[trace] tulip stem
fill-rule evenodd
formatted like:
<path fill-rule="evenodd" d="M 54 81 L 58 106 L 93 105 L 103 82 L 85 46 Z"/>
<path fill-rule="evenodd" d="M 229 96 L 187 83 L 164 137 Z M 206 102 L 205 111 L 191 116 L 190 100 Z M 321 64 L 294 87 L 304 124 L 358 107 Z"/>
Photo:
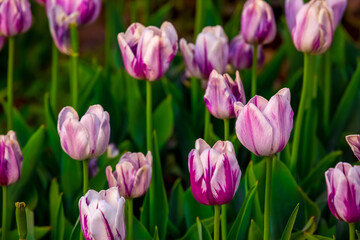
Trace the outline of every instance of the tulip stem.
<path fill-rule="evenodd" d="M 219 231 L 220 215 L 220 207 L 219 205 L 215 205 L 214 208 L 214 240 L 219 240 Z"/>
<path fill-rule="evenodd" d="M 127 230 L 127 234 L 126 238 L 129 240 L 132 240 L 133 238 L 133 200 L 132 198 L 128 198 L 127 200 L 126 198 L 127 212 L 127 226 L 126 224 Z"/>
<path fill-rule="evenodd" d="M 227 205 L 225 204 L 223 205 L 221 205 L 221 225 L 222 239 L 226 239 L 227 233 Z M 224 141 L 229 140 L 229 119 L 224 119 Z"/>
<path fill-rule="evenodd" d="M 150 81 L 146 81 L 146 127 L 147 145 L 147 149 L 148 151 L 152 151 L 152 88 L 151 83 Z"/>
<path fill-rule="evenodd" d="M 7 98 L 8 96 L 7 103 L 7 111 L 8 115 L 7 124 L 8 130 L 12 130 L 13 128 L 13 83 L 14 63 L 14 47 L 15 43 L 14 41 L 14 37 L 11 37 L 7 40 L 9 41 L 8 62 L 8 66 L 7 85 Z"/>
<path fill-rule="evenodd" d="M 349 240 L 355 240 L 355 223 L 349 223 Z"/>
<path fill-rule="evenodd" d="M 252 80 L 251 91 L 251 95 L 252 97 L 256 95 L 257 87 L 257 59 L 258 45 L 256 44 L 254 44 L 253 53 L 252 74 Z"/>
<path fill-rule="evenodd" d="M 330 51 L 327 51 L 324 55 L 325 60 L 324 79 L 324 110 L 323 115 L 324 113 L 324 127 L 326 131 L 326 133 L 328 132 L 330 123 L 329 124 L 330 117 L 331 97 L 331 58 Z"/>
<path fill-rule="evenodd" d="M 87 159 L 86 159 L 82 161 L 83 163 L 83 194 L 84 196 L 87 192 L 88 188 L 88 164 L 89 160 Z"/>
<path fill-rule="evenodd" d="M 210 113 L 205 105 L 205 116 L 204 121 L 205 119 L 204 128 L 204 139 L 206 142 L 209 141 L 209 136 L 210 120 Z"/>
<path fill-rule="evenodd" d="M 51 85 L 51 89 L 50 102 L 53 110 L 56 112 L 57 102 L 58 81 L 58 51 L 56 46 L 54 42 L 52 48 L 52 66 Z"/>
<path fill-rule="evenodd" d="M 191 83 L 191 98 L 192 116 L 192 121 L 193 125 L 195 125 L 197 121 L 197 115 L 198 93 L 198 81 L 200 81 L 196 78 L 193 77 L 190 79 Z"/>
<path fill-rule="evenodd" d="M 273 158 L 275 157 L 271 156 L 265 159 L 266 163 L 266 177 L 265 196 L 264 216 L 264 235 L 263 239 L 265 240 L 269 240 L 270 238 L 270 214 L 271 190 L 272 170 Z"/>
<path fill-rule="evenodd" d="M 71 88 L 72 104 L 75 109 L 77 109 L 78 99 L 78 61 L 79 51 L 78 53 L 79 48 L 78 33 L 76 24 L 71 24 L 70 27 L 70 33 L 72 50 L 73 52 L 71 58 L 72 65 L 71 68 Z"/>
<path fill-rule="evenodd" d="M 4 186 L 2 187 L 3 191 L 3 205 L 2 222 L 2 239 L 7 239 L 7 202 L 8 196 L 7 198 L 8 192 L 7 186 Z"/>

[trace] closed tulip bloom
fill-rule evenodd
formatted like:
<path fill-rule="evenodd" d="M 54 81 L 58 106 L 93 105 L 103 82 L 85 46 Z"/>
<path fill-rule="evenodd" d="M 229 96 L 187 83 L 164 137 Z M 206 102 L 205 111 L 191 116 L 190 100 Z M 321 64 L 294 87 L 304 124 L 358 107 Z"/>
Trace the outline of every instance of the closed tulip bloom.
<path fill-rule="evenodd" d="M 245 106 L 241 103 L 237 102 L 234 106 L 235 111 L 237 115 L 236 128 L 236 133 L 239 140 L 246 148 L 258 156 L 269 156 L 282 151 L 288 142 L 293 125 L 293 112 L 290 103 L 290 90 L 287 88 L 283 88 L 276 93 L 269 101 L 260 96 L 254 96 Z"/>
<path fill-rule="evenodd" d="M 269 43 L 273 41 L 276 35 L 276 26 L 275 19 L 272 8 L 268 3 L 263 0 L 247 0 L 244 6 L 241 17 L 241 33 L 245 40 L 249 44 L 265 44 Z"/>
<path fill-rule="evenodd" d="M 178 50 L 178 37 L 175 29 L 172 24 L 168 22 L 164 22 L 159 29 L 153 26 L 145 27 L 139 23 L 134 23 L 127 29 L 125 33 L 118 33 L 118 41 L 122 55 L 125 68 L 132 77 L 139 79 L 145 79 L 150 81 L 154 81 L 160 79 L 168 69 L 170 64 Z"/>
<path fill-rule="evenodd" d="M 228 119 L 236 117 L 234 110 L 234 103 L 239 101 L 244 104 L 246 103 L 246 99 L 243 85 L 238 70 L 236 73 L 236 77 L 234 82 L 228 74 L 221 75 L 214 69 L 210 75 L 205 94 L 204 99 L 207 108 L 211 114 L 217 118 L 222 119 Z"/>
<path fill-rule="evenodd" d="M 141 153 L 132 153 L 128 152 L 123 155 L 118 163 L 114 172 L 112 172 L 112 167 L 108 166 L 106 169 L 106 173 L 109 187 L 117 187 L 119 191 L 120 195 L 126 198 L 136 198 L 141 196 L 145 194 L 150 184 L 152 175 L 152 155 L 149 150 L 146 157 Z"/>
<path fill-rule="evenodd" d="M 195 45 L 191 43 L 187 43 L 185 39 L 180 39 L 180 48 L 182 52 L 185 62 L 186 66 L 186 75 L 189 77 L 194 77 L 198 78 L 207 79 L 212 71 L 214 69 L 221 74 L 225 73 L 228 59 L 228 53 L 229 49 L 228 44 L 228 39 L 222 27 L 220 26 L 208 26 L 203 29 L 201 33 L 197 37 Z"/>
<path fill-rule="evenodd" d="M 348 163 L 339 162 L 335 168 L 330 168 L 325 172 L 325 176 L 327 188 L 327 195 L 328 205 L 331 212 L 336 218 L 340 220 L 349 223 L 359 222 L 360 218 L 360 166 L 352 166 Z"/>
<path fill-rule="evenodd" d="M 25 32 L 31 27 L 32 23 L 32 15 L 29 0 L 2 0 L 0 3 L 0 36 L 11 37 Z"/>
<path fill-rule="evenodd" d="M 93 190 L 89 190 L 86 195 L 80 198 L 78 206 L 79 206 L 80 219 L 81 227 L 85 240 L 100 240 L 105 239 L 124 240 L 126 235 L 126 230 L 124 216 L 125 199 L 119 195 L 118 189 L 114 187 L 107 190 L 103 190 L 99 192 Z"/>
<path fill-rule="evenodd" d="M 0 135 L 0 186 L 7 186 L 16 182 L 20 179 L 22 166 L 23 156 L 14 131 L 10 131 L 5 135 Z"/>
<path fill-rule="evenodd" d="M 115 144 L 114 143 L 110 143 L 107 149 L 107 157 L 110 158 L 114 158 L 118 156 L 119 154 L 119 150 Z"/>
<path fill-rule="evenodd" d="M 230 41 L 229 58 L 229 63 L 233 65 L 235 68 L 240 70 L 253 67 L 252 66 L 253 56 L 253 45 L 249 44 L 247 44 L 241 34 L 238 35 Z M 263 49 L 261 45 L 259 45 L 257 55 L 258 53 L 257 59 L 258 63 L 258 67 L 264 63 L 264 54 Z"/>
<path fill-rule="evenodd" d="M 349 135 L 345 137 L 347 142 L 351 148 L 354 154 L 357 158 L 359 161 L 360 159 L 360 135 Z"/>
<path fill-rule="evenodd" d="M 206 205 L 221 205 L 229 203 L 235 194 L 238 188 L 241 176 L 241 172 L 232 143 L 228 141 L 217 141 L 212 148 L 202 139 L 198 139 L 195 143 L 195 149 L 192 149 L 189 155 L 188 167 L 190 174 L 191 190 L 196 200 L 200 203 Z"/>
<path fill-rule="evenodd" d="M 61 145 L 64 151 L 72 158 L 78 160 L 83 160 L 88 159 L 102 155 L 107 149 L 109 143 L 110 133 L 110 125 L 109 114 L 99 105 L 94 105 L 89 107 L 88 111 L 85 114 L 79 121 L 79 117 L 76 111 L 71 107 L 66 107 L 61 110 L 58 117 L 58 125 L 57 127 L 60 138 Z"/>

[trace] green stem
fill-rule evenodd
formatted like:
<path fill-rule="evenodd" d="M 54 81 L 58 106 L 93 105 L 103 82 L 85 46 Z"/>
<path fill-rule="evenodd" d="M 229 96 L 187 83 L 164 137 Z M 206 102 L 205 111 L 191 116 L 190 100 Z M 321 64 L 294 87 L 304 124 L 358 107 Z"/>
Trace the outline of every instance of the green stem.
<path fill-rule="evenodd" d="M 273 158 L 272 156 L 270 157 L 265 159 L 266 163 L 266 177 L 265 196 L 264 216 L 264 240 L 269 240 L 270 238 L 270 214 L 271 190 L 272 170 L 272 166 Z"/>
<path fill-rule="evenodd" d="M 303 84 L 300 102 L 298 112 L 297 114 L 293 140 L 291 158 L 291 163 L 290 167 L 291 171 L 294 171 L 297 165 L 298 158 L 300 145 L 300 139 L 302 131 L 302 124 L 304 116 L 305 110 L 310 102 L 312 94 L 312 58 L 310 54 L 304 52 L 304 67 Z"/>
<path fill-rule="evenodd" d="M 137 16 L 137 2 L 138 1 L 134 0 L 131 2 L 131 20 L 132 22 L 136 22 Z"/>
<path fill-rule="evenodd" d="M 149 24 L 150 8 L 150 0 L 145 0 L 145 5 L 144 10 L 145 8 L 144 21 L 147 26 Z"/>
<path fill-rule="evenodd" d="M 219 231 L 220 215 L 220 207 L 219 205 L 215 205 L 214 208 L 214 240 L 219 240 Z"/>
<path fill-rule="evenodd" d="M 14 64 L 14 47 L 15 43 L 14 41 L 14 37 L 11 37 L 7 40 L 9 41 L 8 46 L 9 46 L 8 57 L 8 66 L 7 85 L 7 95 L 8 99 L 7 104 L 8 104 L 7 108 L 8 114 L 7 124 L 8 130 L 12 130 L 13 128 L 13 84 Z"/>
<path fill-rule="evenodd" d="M 355 240 L 355 223 L 349 223 L 349 240 Z"/>
<path fill-rule="evenodd" d="M 252 79 L 251 92 L 251 96 L 255 96 L 256 95 L 257 87 L 257 59 L 258 45 L 256 44 L 254 45 L 253 54 L 252 72 Z"/>
<path fill-rule="evenodd" d="M 57 102 L 58 81 L 58 50 L 55 44 L 56 43 L 53 43 L 52 50 L 52 66 L 51 83 L 51 87 L 50 102 L 53 110 L 56 112 Z"/>
<path fill-rule="evenodd" d="M 198 100 L 197 102 L 198 97 L 198 93 L 199 89 L 198 82 L 199 80 L 196 78 L 193 77 L 190 79 L 191 83 L 191 99 L 192 115 L 192 119 L 193 125 L 196 125 L 198 113 L 197 115 L 197 108 Z"/>
<path fill-rule="evenodd" d="M 210 122 L 210 113 L 205 105 L 205 115 L 204 122 L 205 120 L 204 127 L 204 140 L 207 142 L 209 139 Z"/>
<path fill-rule="evenodd" d="M 226 239 L 227 233 L 227 205 L 225 204 L 223 205 L 221 205 L 221 227 L 222 239 Z M 229 140 L 229 119 L 224 119 L 224 141 Z"/>
<path fill-rule="evenodd" d="M 77 109 L 78 99 L 78 66 L 79 46 L 78 33 L 76 24 L 71 24 L 70 27 L 71 43 L 73 54 L 72 52 L 71 60 L 72 64 L 71 71 L 71 86 L 72 104 L 75 109 Z"/>
<path fill-rule="evenodd" d="M 127 232 L 126 237 L 128 240 L 132 240 L 133 238 L 133 199 L 129 198 L 127 200 L 126 198 L 127 212 L 127 223 L 126 228 Z"/>
<path fill-rule="evenodd" d="M 89 160 L 87 159 L 82 161 L 83 163 L 83 194 L 84 196 L 87 192 L 88 188 L 88 164 Z"/>
<path fill-rule="evenodd" d="M 7 204 L 8 196 L 7 198 L 8 192 L 7 186 L 3 186 L 2 188 L 3 190 L 3 207 L 2 224 L 2 239 L 7 239 L 7 230 L 8 232 L 7 225 Z"/>
<path fill-rule="evenodd" d="M 330 125 L 330 118 L 331 98 L 331 58 L 330 51 L 327 51 L 324 55 L 325 60 L 324 79 L 324 113 L 323 111 L 324 117 L 324 127 L 327 133 Z"/>
<path fill-rule="evenodd" d="M 196 12 L 195 27 L 195 31 L 194 35 L 195 39 L 193 40 L 196 40 L 197 35 L 200 33 L 202 28 L 203 28 L 205 20 L 205 17 L 203 13 L 204 12 L 203 7 L 204 9 L 204 0 L 196 0 Z"/>

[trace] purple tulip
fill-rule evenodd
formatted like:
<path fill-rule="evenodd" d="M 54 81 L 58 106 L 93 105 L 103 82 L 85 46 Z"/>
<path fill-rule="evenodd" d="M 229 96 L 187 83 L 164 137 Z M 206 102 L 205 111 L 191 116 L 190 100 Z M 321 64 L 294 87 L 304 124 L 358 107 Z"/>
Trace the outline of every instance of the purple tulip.
<path fill-rule="evenodd" d="M 269 101 L 260 96 L 254 96 L 245 106 L 241 103 L 237 102 L 234 106 L 235 111 L 237 115 L 236 128 L 236 134 L 241 143 L 249 150 L 258 156 L 269 156 L 282 151 L 288 142 L 293 125 L 293 112 L 290 103 L 290 90 L 287 88 L 283 88 L 276 93 Z"/>
<path fill-rule="evenodd" d="M 320 54 L 325 52 L 331 45 L 335 28 L 333 12 L 325 0 L 312 0 L 300 8 L 296 16 L 295 26 L 292 29 L 292 37 L 294 44 L 298 51 L 315 54 Z"/>
<path fill-rule="evenodd" d="M 114 158 L 118 156 L 119 154 L 119 150 L 114 143 L 110 143 L 107 149 L 107 157 L 110 158 Z"/>
<path fill-rule="evenodd" d="M 25 32 L 31 27 L 32 23 L 32 15 L 31 11 L 30 4 L 27 0 L 2 0 L 0 3 L 0 36 L 11 37 Z"/>
<path fill-rule="evenodd" d="M 5 43 L 6 39 L 5 37 L 0 36 L 0 51 L 1 51 Z"/>
<path fill-rule="evenodd" d="M 240 34 L 235 37 L 235 39 L 234 37 L 230 43 L 229 58 L 229 63 L 231 63 L 235 68 L 240 70 L 253 67 L 252 66 L 253 56 L 253 45 L 249 44 L 247 44 L 241 34 Z M 262 65 L 264 62 L 264 54 L 263 49 L 261 45 L 259 45 L 258 48 L 257 56 L 258 66 Z"/>
<path fill-rule="evenodd" d="M 328 205 L 331 212 L 336 218 L 342 221 L 350 223 L 356 222 L 360 220 L 360 166 L 352 166 L 348 163 L 339 162 L 335 168 L 330 168 L 325 172 L 325 176 L 327 188 L 327 193 Z"/>
<path fill-rule="evenodd" d="M 81 227 L 85 240 L 111 239 L 116 240 L 124 240 L 126 235 L 126 230 L 124 216 L 125 199 L 119 195 L 117 188 L 110 188 L 110 189 L 97 192 L 93 190 L 89 190 L 86 195 L 80 198 L 78 206 L 79 206 L 80 219 Z"/>
<path fill-rule="evenodd" d="M 116 170 L 112 173 L 112 167 L 108 166 L 106 169 L 106 173 L 109 187 L 117 187 L 119 191 L 120 195 L 126 198 L 136 198 L 141 196 L 145 194 L 150 184 L 152 175 L 152 156 L 149 150 L 146 157 L 141 153 L 133 153 L 127 152 L 121 157 L 119 162 L 116 166 Z"/>
<path fill-rule="evenodd" d="M 359 161 L 360 159 L 360 135 L 348 135 L 347 137 L 346 135 L 346 140 L 351 148 L 354 154 L 358 159 Z"/>
<path fill-rule="evenodd" d="M 20 179 L 22 166 L 23 156 L 14 131 L 10 131 L 5 135 L 0 135 L 0 186 L 7 186 L 16 182 Z"/>
<path fill-rule="evenodd" d="M 71 107 L 66 107 L 61 110 L 58 117 L 58 131 L 62 148 L 71 158 L 78 160 L 83 160 L 88 159 L 102 155 L 107 149 L 109 143 L 110 133 L 110 125 L 109 114 L 99 105 L 94 105 L 89 107 L 89 109 L 79 122 L 79 117 L 76 111 Z"/>
<path fill-rule="evenodd" d="M 211 148 L 202 138 L 195 141 L 195 149 L 192 149 L 189 155 L 188 167 L 190 174 L 191 189 L 195 198 L 199 203 L 207 205 L 221 205 L 229 203 L 235 194 L 238 188 L 241 176 L 241 172 L 232 143 L 228 141 L 219 141 Z"/>
<path fill-rule="evenodd" d="M 241 33 L 247 43 L 252 44 L 265 44 L 269 43 L 273 41 L 276 35 L 276 27 L 275 18 L 271 6 L 266 2 L 262 0 L 247 0 L 244 6 L 241 17 Z"/>
<path fill-rule="evenodd" d="M 205 94 L 204 99 L 207 108 L 211 114 L 217 118 L 222 119 L 228 119 L 236 117 L 234 110 L 234 103 L 239 101 L 244 104 L 246 103 L 246 99 L 243 85 L 238 70 L 236 73 L 236 77 L 234 82 L 228 74 L 221 75 L 214 69 L 210 75 Z"/>
<path fill-rule="evenodd" d="M 153 26 L 145 27 L 139 23 L 134 23 L 127 29 L 125 33 L 118 33 L 118 41 L 122 55 L 125 68 L 132 77 L 139 79 L 145 79 L 151 81 L 159 80 L 165 73 L 178 50 L 178 37 L 175 29 L 172 24 L 168 22 L 164 22 L 159 29 L 159 28 Z"/>

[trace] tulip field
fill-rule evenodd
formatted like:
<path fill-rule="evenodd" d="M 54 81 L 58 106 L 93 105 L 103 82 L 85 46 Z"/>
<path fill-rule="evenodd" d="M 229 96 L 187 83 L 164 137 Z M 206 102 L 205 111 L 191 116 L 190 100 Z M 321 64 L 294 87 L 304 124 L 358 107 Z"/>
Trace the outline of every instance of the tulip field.
<path fill-rule="evenodd" d="M 216 240 L 301 240 L 360 239 L 360 0 L 185 0 L 181 1 L 143 0 L 0 0 L 0 187 L 0 240 L 7 240 L 124 240 L 141 239 Z"/>

